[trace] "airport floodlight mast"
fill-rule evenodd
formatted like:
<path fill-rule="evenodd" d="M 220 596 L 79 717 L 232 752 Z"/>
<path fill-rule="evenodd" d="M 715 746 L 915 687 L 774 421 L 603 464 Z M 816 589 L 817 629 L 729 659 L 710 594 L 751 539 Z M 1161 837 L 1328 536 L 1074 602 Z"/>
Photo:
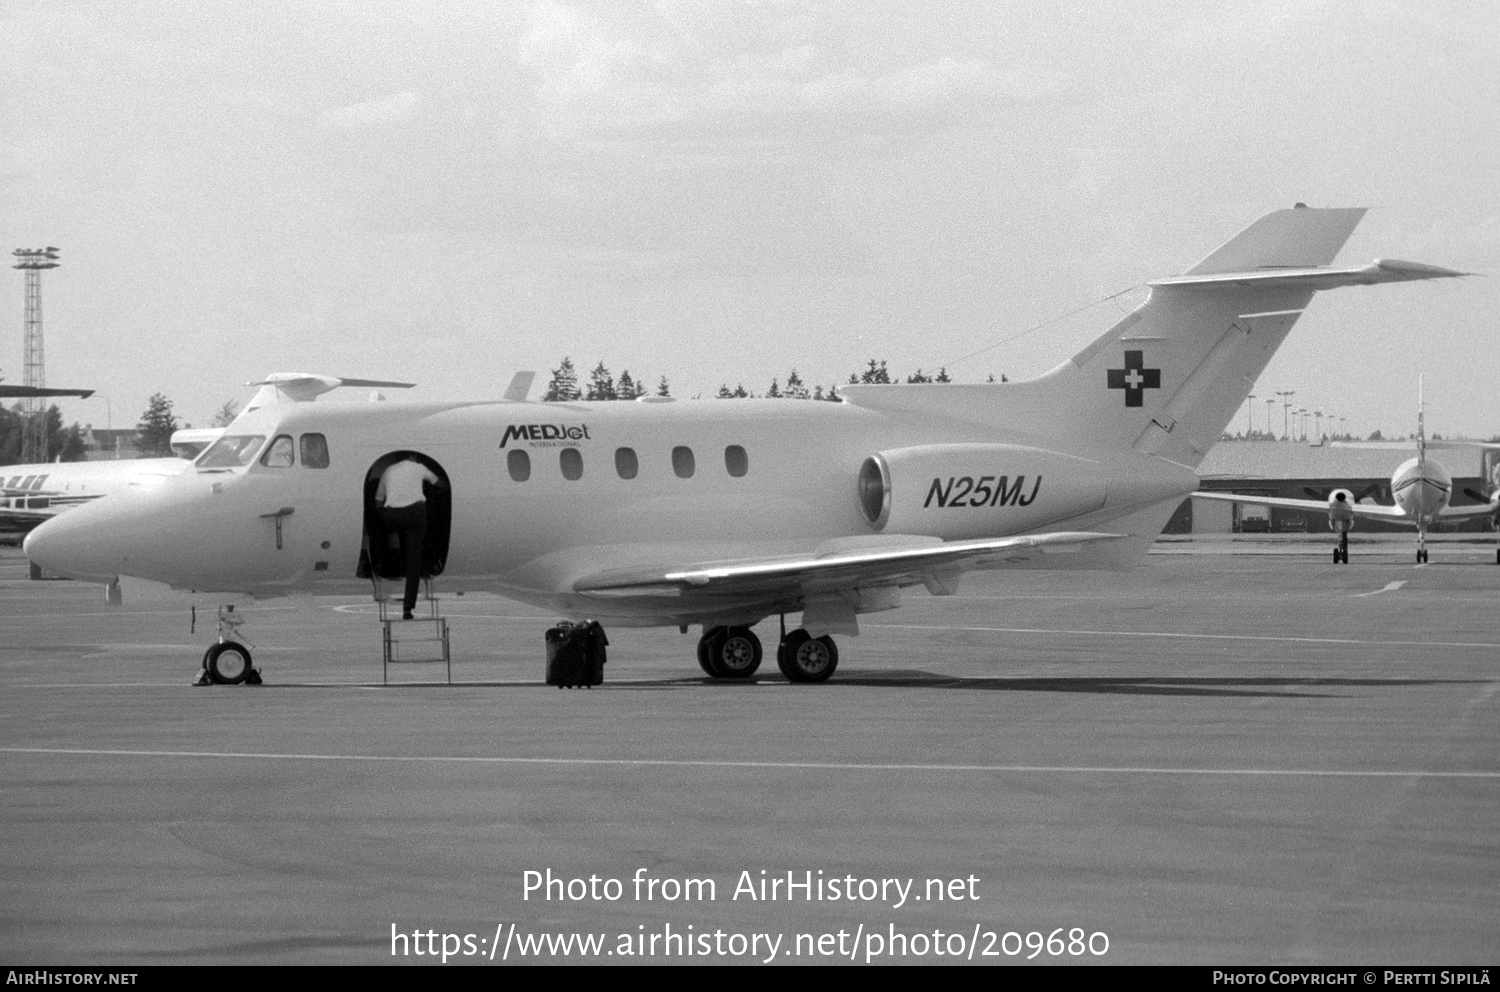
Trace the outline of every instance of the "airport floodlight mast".
<path fill-rule="evenodd" d="M 23 382 L 28 387 L 45 388 L 45 381 L 40 280 L 40 270 L 59 267 L 58 248 L 50 246 L 42 249 L 17 249 L 12 252 L 18 261 L 13 267 L 25 271 L 25 296 Z M 28 464 L 47 461 L 46 401 L 43 397 L 35 396 L 24 399 L 25 422 L 23 430 L 22 462 Z"/>
<path fill-rule="evenodd" d="M 1269 438 L 1274 440 L 1274 435 L 1272 431 L 1272 416 L 1274 405 L 1276 401 L 1274 397 L 1267 397 L 1264 402 L 1267 404 L 1266 427 L 1266 433 Z"/>
<path fill-rule="evenodd" d="M 1290 411 L 1291 405 L 1289 397 L 1295 395 L 1295 391 L 1277 391 L 1276 395 L 1282 398 L 1282 403 L 1284 410 L 1284 431 L 1283 440 L 1290 440 Z"/>
<path fill-rule="evenodd" d="M 1247 424 L 1246 439 L 1249 440 L 1253 434 L 1253 402 L 1257 397 L 1252 393 L 1247 395 Z"/>

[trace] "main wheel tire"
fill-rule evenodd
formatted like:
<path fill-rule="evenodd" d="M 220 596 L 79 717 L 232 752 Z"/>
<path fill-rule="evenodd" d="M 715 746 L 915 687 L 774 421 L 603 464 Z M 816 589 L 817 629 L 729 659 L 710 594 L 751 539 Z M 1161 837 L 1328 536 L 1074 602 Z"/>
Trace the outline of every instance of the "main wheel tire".
<path fill-rule="evenodd" d="M 837 648 L 831 637 L 825 636 L 814 639 L 803 629 L 798 629 L 789 634 L 778 650 L 778 665 L 784 676 L 791 682 L 809 683 L 826 681 L 836 669 L 838 658 Z"/>
<path fill-rule="evenodd" d="M 710 646 L 714 640 L 726 629 L 722 627 L 705 628 L 705 629 L 698 643 L 696 651 L 698 663 L 705 674 L 711 677 L 715 677 L 715 673 L 709 660 Z"/>
<path fill-rule="evenodd" d="M 244 646 L 234 642 L 222 642 L 212 646 L 204 658 L 211 679 L 216 683 L 232 685 L 244 682 L 252 670 L 250 651 Z"/>
<path fill-rule="evenodd" d="M 747 678 L 757 670 L 763 658 L 763 650 L 760 640 L 749 628 L 743 627 L 720 628 L 708 646 L 707 655 L 711 675 L 717 678 Z"/>

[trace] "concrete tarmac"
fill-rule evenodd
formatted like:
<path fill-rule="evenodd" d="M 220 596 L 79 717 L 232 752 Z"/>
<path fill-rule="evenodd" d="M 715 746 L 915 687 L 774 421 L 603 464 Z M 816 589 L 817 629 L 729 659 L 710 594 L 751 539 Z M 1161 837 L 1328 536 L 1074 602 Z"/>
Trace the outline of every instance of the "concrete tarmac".
<path fill-rule="evenodd" d="M 455 685 L 442 684 L 442 666 L 399 666 L 383 687 L 374 604 L 357 600 L 240 602 L 264 686 L 190 687 L 213 631 L 213 601 L 126 580 L 124 607 L 106 607 L 99 586 L 28 580 L 19 551 L 0 551 L 0 956 L 6 964 L 433 964 L 492 963 L 756 962 L 1492 965 L 1500 960 L 1500 577 L 1493 545 L 1433 543 L 1430 566 L 1411 563 L 1411 541 L 1354 544 L 1349 567 L 1331 565 L 1324 537 L 1298 543 L 1165 542 L 1132 574 L 1032 573 L 970 575 L 956 597 L 910 594 L 902 610 L 862 617 L 863 637 L 839 639 L 840 669 L 827 685 L 788 685 L 770 658 L 748 684 L 711 683 L 693 661 L 697 632 L 612 629 L 605 686 L 568 692 L 542 685 L 542 634 L 553 618 L 494 597 L 450 599 Z"/>

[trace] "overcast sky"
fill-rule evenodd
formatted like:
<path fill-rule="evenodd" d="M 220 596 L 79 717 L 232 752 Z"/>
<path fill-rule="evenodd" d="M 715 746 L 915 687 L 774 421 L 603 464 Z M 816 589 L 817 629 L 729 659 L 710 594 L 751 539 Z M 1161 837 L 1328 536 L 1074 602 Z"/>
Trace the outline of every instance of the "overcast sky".
<path fill-rule="evenodd" d="M 96 388 L 110 399 L 65 402 L 66 419 L 133 426 L 153 392 L 172 398 L 179 419 L 202 426 L 225 400 L 249 397 L 245 382 L 277 370 L 416 380 L 416 399 L 496 397 L 519 368 L 547 374 L 567 354 L 584 373 L 599 361 L 686 397 L 740 382 L 758 394 L 795 366 L 809 383 L 841 382 L 873 356 L 901 374 L 945 365 L 959 382 L 1040 374 L 1107 329 L 1140 293 L 1053 319 L 1159 275 L 1178 274 L 1259 215 L 1295 203 L 1373 208 L 1339 260 L 1401 257 L 1487 274 L 1442 284 L 1353 288 L 1319 295 L 1254 391 L 1296 390 L 1296 403 L 1337 412 L 1358 433 L 1414 429 L 1418 372 L 1425 374 L 1429 430 L 1489 436 L 1500 430 L 1500 5 L 1489 2 L 1006 3 L 1002 2 L 406 2 L 83 2 L 0 2 L 0 246 L 61 246 L 63 267 L 43 275 L 48 384 Z M 0 377 L 22 382 L 23 274 L 7 269 L 0 323 Z M 1048 326 L 963 362 L 956 360 L 1047 321 Z"/>

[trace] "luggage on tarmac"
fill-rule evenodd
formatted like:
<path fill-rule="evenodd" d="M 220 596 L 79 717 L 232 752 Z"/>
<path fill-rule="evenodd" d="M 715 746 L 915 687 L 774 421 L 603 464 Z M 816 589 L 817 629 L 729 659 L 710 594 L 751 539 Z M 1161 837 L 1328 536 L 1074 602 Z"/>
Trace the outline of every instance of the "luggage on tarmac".
<path fill-rule="evenodd" d="M 546 683 L 560 687 L 590 686 L 602 684 L 608 642 L 601 625 L 594 621 L 586 621 L 577 624 L 562 622 L 546 631 Z"/>

